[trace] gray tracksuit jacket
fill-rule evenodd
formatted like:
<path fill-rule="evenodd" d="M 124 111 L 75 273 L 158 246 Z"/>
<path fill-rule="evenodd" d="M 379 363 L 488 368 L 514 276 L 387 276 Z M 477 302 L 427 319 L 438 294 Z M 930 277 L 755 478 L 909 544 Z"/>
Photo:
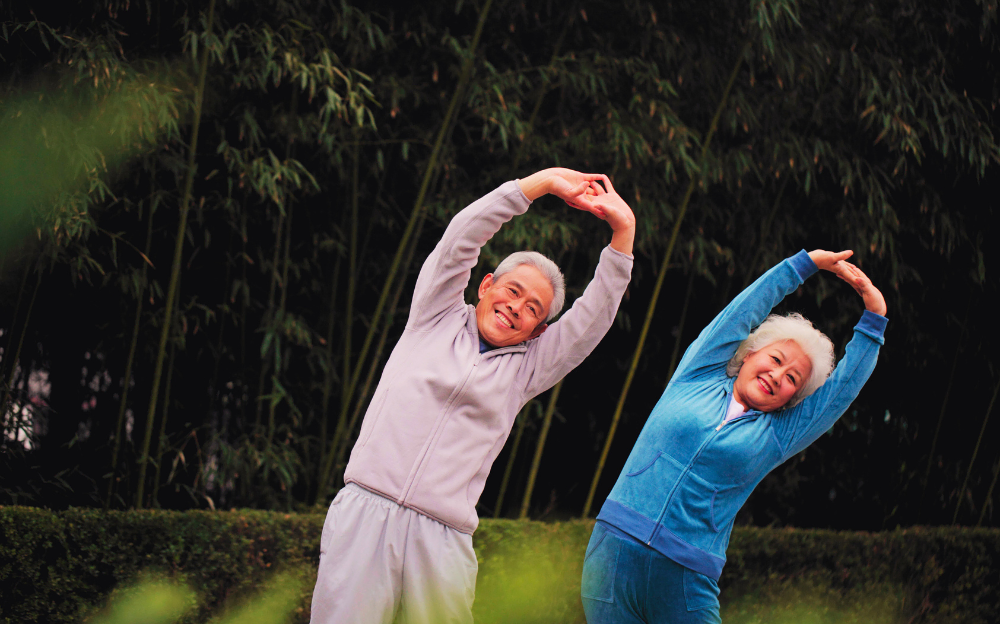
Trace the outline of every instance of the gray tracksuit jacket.
<path fill-rule="evenodd" d="M 345 479 L 470 535 L 478 525 L 476 506 L 491 467 L 504 444 L 519 410 L 532 398 L 551 387 L 589 355 L 610 328 L 630 278 L 633 257 L 605 247 L 592 282 L 568 310 L 540 336 L 530 341 L 481 353 L 474 306 L 465 303 L 463 295 L 482 246 L 513 216 L 525 213 L 530 203 L 515 180 L 510 181 L 463 209 L 452 221 L 421 269 L 413 295 L 408 322 L 385 367 L 345 471 Z"/>

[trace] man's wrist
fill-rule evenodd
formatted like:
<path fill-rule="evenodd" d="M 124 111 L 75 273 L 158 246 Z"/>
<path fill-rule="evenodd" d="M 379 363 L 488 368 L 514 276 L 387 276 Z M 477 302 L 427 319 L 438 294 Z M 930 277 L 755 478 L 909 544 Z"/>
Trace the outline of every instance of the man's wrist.
<path fill-rule="evenodd" d="M 633 250 L 635 229 L 633 225 L 632 227 L 622 228 L 613 231 L 613 235 L 609 246 L 615 250 L 630 256 L 633 255 Z"/>
<path fill-rule="evenodd" d="M 535 173 L 525 178 L 519 179 L 517 181 L 522 191 L 527 198 L 532 201 L 550 192 L 552 175 L 549 168 Z"/>

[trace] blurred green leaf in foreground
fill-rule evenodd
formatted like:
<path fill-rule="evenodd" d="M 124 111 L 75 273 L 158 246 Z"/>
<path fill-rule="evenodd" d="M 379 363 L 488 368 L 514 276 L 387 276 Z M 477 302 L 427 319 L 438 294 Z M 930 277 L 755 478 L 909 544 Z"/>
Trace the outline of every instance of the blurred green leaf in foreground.
<path fill-rule="evenodd" d="M 26 88 L 0 95 L 0 253 L 4 253 L 30 231 L 35 230 L 39 237 L 52 236 L 57 244 L 85 235 L 95 226 L 88 208 L 113 197 L 106 178 L 129 160 L 153 148 L 161 140 L 177 132 L 181 91 L 167 79 L 120 66 L 121 72 L 107 74 L 115 79 L 102 82 L 78 82 L 67 76 L 54 81 L 71 84 Z"/>

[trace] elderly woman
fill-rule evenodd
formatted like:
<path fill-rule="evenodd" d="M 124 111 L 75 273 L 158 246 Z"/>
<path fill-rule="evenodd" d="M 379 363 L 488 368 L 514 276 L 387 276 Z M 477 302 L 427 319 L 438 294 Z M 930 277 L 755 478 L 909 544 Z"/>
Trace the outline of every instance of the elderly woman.
<path fill-rule="evenodd" d="M 588 623 L 720 623 L 717 583 L 726 559 L 725 555 L 736 514 L 764 475 L 808 446 L 832 426 L 857 395 L 874 368 L 887 321 L 885 300 L 864 273 L 846 260 L 853 252 L 803 251 L 775 266 L 734 299 L 701 333 L 686 352 L 668 386 L 649 417 L 609 497 L 603 505 L 586 552 L 581 592 Z M 819 269 L 828 270 L 855 287 L 866 307 L 842 360 L 833 372 L 833 343 L 800 315 L 767 316 L 773 307 Z"/>

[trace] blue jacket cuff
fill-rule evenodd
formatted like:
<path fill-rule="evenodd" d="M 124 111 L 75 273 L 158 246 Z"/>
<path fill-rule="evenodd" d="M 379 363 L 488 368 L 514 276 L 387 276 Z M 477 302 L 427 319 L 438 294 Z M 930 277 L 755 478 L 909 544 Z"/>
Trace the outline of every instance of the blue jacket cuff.
<path fill-rule="evenodd" d="M 865 310 L 859 322 L 855 327 L 855 331 L 859 332 L 866 335 L 881 345 L 884 345 L 884 333 L 888 320 L 887 318 L 878 314 Z"/>
<path fill-rule="evenodd" d="M 818 268 L 804 249 L 788 259 L 803 282 L 818 271 Z"/>

